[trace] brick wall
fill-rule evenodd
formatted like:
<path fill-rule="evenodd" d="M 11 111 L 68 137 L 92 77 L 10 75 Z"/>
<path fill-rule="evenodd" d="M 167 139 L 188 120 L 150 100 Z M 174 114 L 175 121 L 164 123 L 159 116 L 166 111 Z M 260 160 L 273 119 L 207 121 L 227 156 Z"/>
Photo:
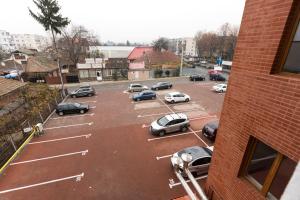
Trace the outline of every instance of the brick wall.
<path fill-rule="evenodd" d="M 250 134 L 297 162 L 300 158 L 300 77 L 280 74 L 272 74 L 278 63 L 288 33 L 287 29 L 290 25 L 288 18 L 290 13 L 294 14 L 293 11 L 295 5 L 300 3 L 300 0 L 247 0 L 245 6 L 242 22 L 234 57 L 232 70 L 229 81 L 229 90 L 227 91 L 221 116 L 220 126 L 216 140 L 214 154 L 211 165 L 207 182 L 207 188 L 214 188 L 217 193 L 221 195 L 222 199 L 266 199 L 252 185 L 245 180 L 237 177 Z"/>

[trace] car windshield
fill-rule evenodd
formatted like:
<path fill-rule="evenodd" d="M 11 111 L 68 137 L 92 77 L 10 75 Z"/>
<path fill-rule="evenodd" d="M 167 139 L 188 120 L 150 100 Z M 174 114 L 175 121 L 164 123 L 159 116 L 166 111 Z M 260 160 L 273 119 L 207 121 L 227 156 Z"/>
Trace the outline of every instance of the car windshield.
<path fill-rule="evenodd" d="M 170 121 L 165 117 L 160 118 L 158 121 L 157 119 L 157 123 L 161 126 L 166 126 L 166 124 Z"/>
<path fill-rule="evenodd" d="M 79 103 L 75 103 L 73 104 L 77 107 L 80 107 L 82 105 Z"/>

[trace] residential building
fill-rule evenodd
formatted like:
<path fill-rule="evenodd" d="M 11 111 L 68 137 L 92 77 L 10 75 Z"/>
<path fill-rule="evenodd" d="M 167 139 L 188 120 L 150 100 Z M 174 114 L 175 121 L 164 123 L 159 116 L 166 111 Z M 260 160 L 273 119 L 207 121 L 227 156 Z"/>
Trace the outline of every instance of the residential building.
<path fill-rule="evenodd" d="M 246 2 L 232 67 L 220 120 L 218 132 L 214 146 L 214 150 L 206 184 L 206 189 L 210 199 L 237 200 L 255 200 L 272 199 L 295 200 L 300 198 L 299 191 L 300 129 L 300 61 L 299 55 L 300 49 L 300 0 L 267 1 L 255 0 L 247 0 Z"/>
<path fill-rule="evenodd" d="M 0 111 L 6 105 L 10 103 L 14 100 L 19 98 L 20 92 L 24 86 L 27 84 L 16 80 L 11 80 L 3 78 L 0 78 L 0 86 L 1 84 L 0 91 Z M 1 112 L 0 115 L 1 117 Z"/>
<path fill-rule="evenodd" d="M 51 41 L 50 38 L 44 36 L 33 34 L 12 34 L 12 38 L 14 42 L 16 50 L 17 49 L 25 49 L 23 48 L 30 49 L 36 49 L 37 51 L 41 51 L 45 49 L 47 47 L 51 45 Z"/>
<path fill-rule="evenodd" d="M 128 65 L 127 59 L 129 55 L 135 47 L 129 46 L 91 46 L 90 45 L 89 50 L 90 55 L 95 55 L 99 54 L 99 57 L 103 57 L 103 61 L 100 62 L 104 61 L 103 66 L 101 69 L 101 73 L 100 74 L 99 68 L 97 68 L 98 72 L 96 72 L 96 76 L 92 75 L 88 75 L 88 77 L 84 76 L 84 78 L 89 78 L 100 80 L 124 79 L 127 79 Z M 93 65 L 88 65 L 90 66 L 89 70 L 93 72 Z M 84 65 L 77 65 L 78 69 Z M 99 63 L 92 63 L 96 65 L 101 64 Z M 83 79 L 82 75 L 80 78 Z M 84 70 L 88 70 L 87 68 Z"/>
<path fill-rule="evenodd" d="M 149 51 L 153 51 L 153 47 L 144 47 L 140 46 L 142 47 L 135 47 L 129 55 L 127 59 L 128 59 L 129 63 L 133 63 L 134 61 L 142 56 L 143 56 L 143 54 Z"/>
<path fill-rule="evenodd" d="M 86 58 L 84 63 L 79 63 L 78 62 L 77 67 L 79 74 L 79 79 L 82 80 L 91 80 L 91 81 L 95 80 L 102 81 L 103 79 L 103 75 L 102 77 L 103 71 L 104 68 L 105 70 L 105 63 L 104 59 L 100 58 Z"/>
<path fill-rule="evenodd" d="M 195 39 L 191 37 L 186 37 L 184 38 L 170 39 L 169 42 L 169 50 L 173 52 L 177 55 L 181 55 L 182 49 L 182 44 L 184 45 L 184 49 L 183 56 L 186 57 L 196 57 L 198 56 L 197 52 L 196 43 Z"/>
<path fill-rule="evenodd" d="M 8 53 L 16 49 L 13 38 L 12 37 L 10 33 L 4 30 L 0 30 L 0 49 L 5 52 Z"/>

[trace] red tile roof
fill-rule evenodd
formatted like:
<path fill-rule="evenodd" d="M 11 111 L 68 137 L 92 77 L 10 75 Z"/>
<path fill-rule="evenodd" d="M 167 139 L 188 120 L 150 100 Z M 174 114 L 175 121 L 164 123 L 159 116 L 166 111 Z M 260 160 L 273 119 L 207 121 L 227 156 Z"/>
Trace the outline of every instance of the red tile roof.
<path fill-rule="evenodd" d="M 135 47 L 129 55 L 128 58 L 128 60 L 135 60 L 142 56 L 144 53 L 145 52 L 153 51 L 153 47 Z"/>
<path fill-rule="evenodd" d="M 163 52 L 157 51 L 150 51 L 148 52 L 147 52 L 143 55 L 142 56 L 135 60 L 135 62 L 145 62 L 145 66 L 165 65 L 171 64 L 176 65 L 176 64 L 180 64 L 180 58 L 172 52 L 168 51 L 161 51 Z"/>

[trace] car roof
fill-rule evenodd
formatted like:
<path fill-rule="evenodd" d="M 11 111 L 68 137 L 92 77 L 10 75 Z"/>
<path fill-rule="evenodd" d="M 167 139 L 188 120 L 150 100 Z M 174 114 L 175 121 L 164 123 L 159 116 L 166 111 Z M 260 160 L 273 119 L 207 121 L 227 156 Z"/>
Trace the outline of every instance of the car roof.
<path fill-rule="evenodd" d="M 193 147 L 188 147 L 178 152 L 178 156 L 180 157 L 183 153 L 187 153 L 191 155 L 192 157 L 192 161 L 202 157 L 211 157 L 212 153 L 212 152 L 209 148 L 196 146 L 191 146 Z"/>
<path fill-rule="evenodd" d="M 174 113 L 172 114 L 166 115 L 165 117 L 170 121 L 176 119 L 187 119 L 187 116 L 185 114 L 181 113 Z"/>
<path fill-rule="evenodd" d="M 170 92 L 172 93 L 168 93 L 168 95 L 172 95 L 171 96 L 179 94 L 184 94 L 180 92 Z"/>

